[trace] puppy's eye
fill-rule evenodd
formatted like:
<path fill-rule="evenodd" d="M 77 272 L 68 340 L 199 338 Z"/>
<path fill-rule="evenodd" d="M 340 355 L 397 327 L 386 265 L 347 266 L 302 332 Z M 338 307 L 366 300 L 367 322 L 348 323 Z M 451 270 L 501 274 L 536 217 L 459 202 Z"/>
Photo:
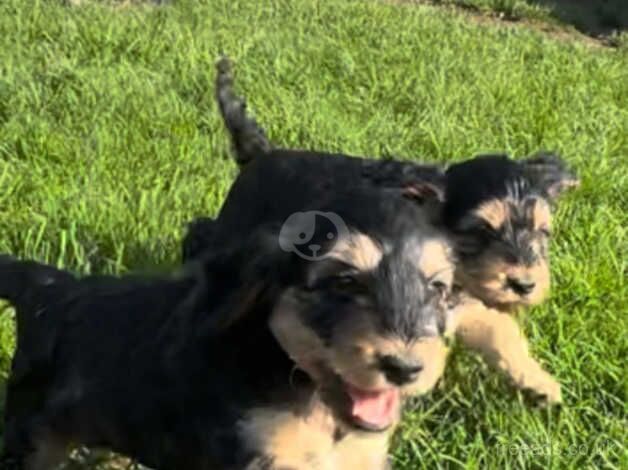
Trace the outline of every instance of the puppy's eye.
<path fill-rule="evenodd" d="M 353 281 L 356 271 L 342 262 L 335 260 L 323 260 L 313 264 L 307 275 L 306 286 L 310 289 L 327 289 L 336 285 L 350 285 Z"/>
<path fill-rule="evenodd" d="M 360 284 L 354 276 L 348 275 L 341 275 L 330 278 L 330 282 L 335 288 L 346 289 L 352 289 L 358 287 Z"/>
<path fill-rule="evenodd" d="M 497 232 L 489 223 L 482 220 L 480 220 L 472 225 L 459 229 L 458 233 L 463 236 L 472 239 L 478 243 L 483 243 L 489 241 L 490 239 L 497 238 L 498 234 Z"/>
<path fill-rule="evenodd" d="M 361 290 L 363 286 L 354 276 L 341 274 L 342 275 L 331 276 L 321 279 L 320 279 L 310 287 L 314 289 L 342 291 L 343 292 L 355 292 Z"/>
<path fill-rule="evenodd" d="M 429 285 L 432 290 L 436 291 L 439 295 L 439 296 L 444 297 L 448 291 L 448 287 L 446 283 L 440 280 L 432 280 Z"/>
<path fill-rule="evenodd" d="M 540 227 L 538 230 L 538 232 L 544 236 L 549 238 L 551 236 L 551 232 L 549 228 L 545 227 Z"/>
<path fill-rule="evenodd" d="M 487 222 L 483 221 L 473 229 L 473 232 L 478 235 L 485 237 L 494 237 L 498 234 L 495 228 Z"/>
<path fill-rule="evenodd" d="M 343 275 L 334 278 L 330 286 L 331 289 L 338 294 L 352 299 L 366 297 L 370 296 L 370 291 L 367 282 L 359 276 L 347 276 Z"/>

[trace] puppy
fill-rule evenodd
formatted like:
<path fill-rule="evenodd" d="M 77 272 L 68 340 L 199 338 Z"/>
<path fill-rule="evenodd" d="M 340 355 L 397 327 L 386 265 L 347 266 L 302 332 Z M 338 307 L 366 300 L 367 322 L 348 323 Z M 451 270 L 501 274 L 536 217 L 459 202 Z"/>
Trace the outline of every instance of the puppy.
<path fill-rule="evenodd" d="M 16 308 L 17 342 L 7 394 L 4 453 L 0 468 L 44 470 L 63 460 L 71 444 L 102 447 L 136 458 L 140 463 L 156 469 L 219 470 L 385 469 L 389 437 L 399 420 L 403 397 L 431 389 L 442 373 L 447 353 L 441 335 L 454 268 L 450 258 L 450 248 L 439 232 L 432 228 L 415 203 L 381 192 L 335 194 L 317 208 L 319 214 L 330 214 L 332 209 L 344 225 L 311 230 L 309 217 L 296 217 L 281 227 L 262 225 L 241 240 L 208 253 L 176 275 L 161 278 L 76 276 L 46 265 L 4 257 L 0 261 L 0 296 Z M 305 231 L 309 233 L 309 256 L 299 244 Z M 361 211 L 353 210 L 358 202 L 366 204 Z"/>
<path fill-rule="evenodd" d="M 445 200 L 441 213 L 441 222 L 448 230 L 455 244 L 457 257 L 456 282 L 462 289 L 460 303 L 449 312 L 448 332 L 461 338 L 466 345 L 480 352 L 488 361 L 504 371 L 517 387 L 531 391 L 541 404 L 561 402 L 560 385 L 529 354 L 527 343 L 515 319 L 508 313 L 519 308 L 540 304 L 550 292 L 550 276 L 548 247 L 551 228 L 551 207 L 558 196 L 568 188 L 578 184 L 577 180 L 557 156 L 542 154 L 518 162 L 502 157 L 483 157 L 454 165 L 447 170 L 447 184 Z"/>
<path fill-rule="evenodd" d="M 578 184 L 578 180 L 557 155 L 540 154 L 516 162 L 503 155 L 484 155 L 444 168 L 397 161 L 382 161 L 316 152 L 274 149 L 257 122 L 246 114 L 245 102 L 233 93 L 233 80 L 229 61 L 223 57 L 217 64 L 216 96 L 226 126 L 229 131 L 241 170 L 216 220 L 201 218 L 191 224 L 183 244 L 184 259 L 191 259 L 207 247 L 249 232 L 254 227 L 268 220 L 281 221 L 291 214 L 308 208 L 323 195 L 349 187 L 366 187 L 376 191 L 383 188 L 414 199 L 433 215 L 433 223 L 445 229 L 455 241 L 457 259 L 456 284 L 461 289 L 459 306 L 449 313 L 448 333 L 459 337 L 507 374 L 518 387 L 533 391 L 542 402 L 554 403 L 561 400 L 559 384 L 529 355 L 526 341 L 515 320 L 507 314 L 519 308 L 541 303 L 547 296 L 550 285 L 548 247 L 551 224 L 551 208 L 561 193 Z"/>

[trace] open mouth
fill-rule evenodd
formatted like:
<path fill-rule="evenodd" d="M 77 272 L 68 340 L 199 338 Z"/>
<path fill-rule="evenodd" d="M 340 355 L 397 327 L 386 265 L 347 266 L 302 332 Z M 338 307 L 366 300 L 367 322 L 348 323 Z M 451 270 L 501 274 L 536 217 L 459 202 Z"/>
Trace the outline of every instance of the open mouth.
<path fill-rule="evenodd" d="M 322 388 L 327 405 L 334 409 L 338 417 L 346 424 L 358 430 L 375 433 L 385 431 L 399 421 L 402 398 L 401 390 L 396 387 L 390 387 L 373 390 L 365 389 L 352 384 L 344 379 L 338 374 L 332 372 L 319 363 L 317 377 L 327 376 L 325 381 L 329 385 Z"/>
<path fill-rule="evenodd" d="M 350 419 L 355 426 L 363 430 L 373 432 L 380 432 L 389 428 L 398 418 L 400 406 L 400 391 L 396 388 L 390 388 L 379 390 L 364 390 L 350 384 L 345 384 L 345 388 L 350 400 Z"/>

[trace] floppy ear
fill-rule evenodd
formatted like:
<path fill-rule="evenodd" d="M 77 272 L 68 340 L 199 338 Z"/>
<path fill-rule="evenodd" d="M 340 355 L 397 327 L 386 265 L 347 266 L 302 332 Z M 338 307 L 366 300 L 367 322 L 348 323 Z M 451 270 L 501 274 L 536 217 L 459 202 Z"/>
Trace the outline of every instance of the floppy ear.
<path fill-rule="evenodd" d="M 363 163 L 362 174 L 364 178 L 372 184 L 383 188 L 400 189 L 403 195 L 421 202 L 428 200 L 435 199 L 442 202 L 445 196 L 445 173 L 441 167 L 433 165 L 423 165 L 411 162 L 394 160 L 368 160 Z"/>
<path fill-rule="evenodd" d="M 260 228 L 250 237 L 227 248 L 217 249 L 210 253 L 206 253 L 202 261 L 207 283 L 206 305 L 208 310 L 204 316 L 204 332 L 214 335 L 224 332 L 266 304 L 273 302 L 273 298 L 288 280 L 294 257 L 279 247 L 279 230 L 274 226 Z"/>
<path fill-rule="evenodd" d="M 579 186 L 580 181 L 576 174 L 568 168 L 562 158 L 556 154 L 548 152 L 540 152 L 523 160 L 523 164 L 531 181 L 543 194 L 551 200 L 554 200 L 564 192 L 569 189 Z"/>
<path fill-rule="evenodd" d="M 211 331 L 213 335 L 223 333 L 248 316 L 254 311 L 256 306 L 261 304 L 263 294 L 266 286 L 264 282 L 260 281 L 249 286 L 243 286 L 230 294 L 221 304 L 216 306 L 216 311 L 209 312 L 211 319 L 207 326 L 206 331 Z"/>
<path fill-rule="evenodd" d="M 417 201 L 421 203 L 431 200 L 441 202 L 445 202 L 445 185 L 433 182 L 423 181 L 412 181 L 405 184 L 402 189 L 402 194 L 406 197 Z"/>

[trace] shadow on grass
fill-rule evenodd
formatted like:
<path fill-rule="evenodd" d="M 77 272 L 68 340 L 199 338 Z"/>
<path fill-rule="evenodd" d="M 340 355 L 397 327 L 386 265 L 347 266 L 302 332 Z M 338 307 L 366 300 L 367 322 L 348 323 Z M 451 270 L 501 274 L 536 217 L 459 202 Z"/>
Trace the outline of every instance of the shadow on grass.
<path fill-rule="evenodd" d="M 594 37 L 607 36 L 616 32 L 622 32 L 628 30 L 628 1 L 624 0 L 525 0 L 530 4 L 535 4 L 550 9 L 551 15 L 563 23 L 572 25 L 581 32 Z"/>
<path fill-rule="evenodd" d="M 524 19 L 534 19 L 547 20 L 551 18 L 562 24 L 572 26 L 577 30 L 584 34 L 597 39 L 610 39 L 611 46 L 619 33 L 628 32 L 628 0 L 622 0 L 424 0 L 430 3 L 441 5 L 452 4 L 462 8 L 477 12 L 498 14 L 500 18 L 512 21 L 516 21 Z M 396 1 L 421 3 L 421 0 L 398 0 Z"/>

